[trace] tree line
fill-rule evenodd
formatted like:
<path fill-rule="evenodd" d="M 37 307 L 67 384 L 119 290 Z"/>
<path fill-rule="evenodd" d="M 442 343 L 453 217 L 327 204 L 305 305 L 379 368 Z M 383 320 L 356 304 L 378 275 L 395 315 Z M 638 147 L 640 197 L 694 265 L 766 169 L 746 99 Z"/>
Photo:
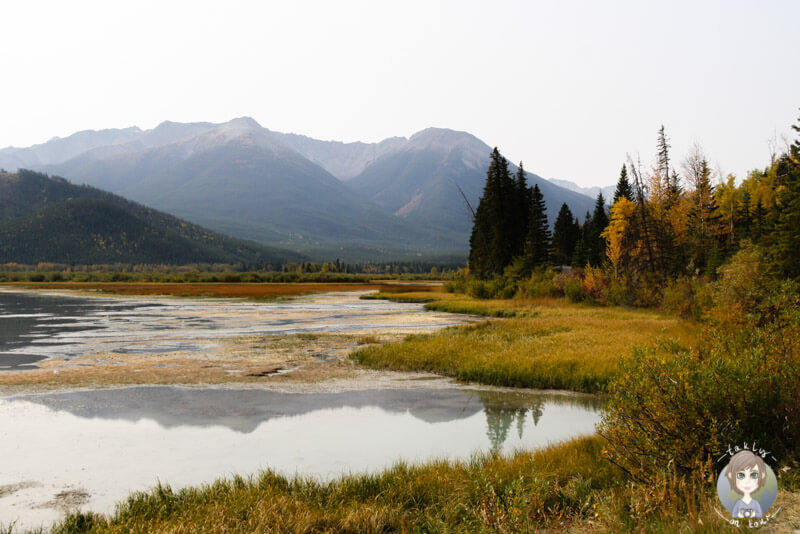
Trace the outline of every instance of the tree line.
<path fill-rule="evenodd" d="M 564 266 L 601 268 L 608 276 L 629 286 L 641 283 L 660 284 L 679 276 L 715 276 L 717 268 L 747 242 L 762 248 L 779 276 L 794 278 L 800 276 L 800 138 L 794 141 L 783 154 L 773 157 L 764 170 L 755 170 L 738 183 L 734 175 L 723 177 L 713 171 L 702 148 L 697 144 L 685 155 L 676 169 L 669 139 L 663 126 L 657 132 L 655 162 L 648 168 L 629 156 L 621 168 L 610 209 L 601 193 L 596 200 L 594 211 L 586 214 L 582 224 L 565 203 L 561 206 L 551 231 L 547 223 L 545 204 L 537 186 L 528 187 L 521 163 L 515 177 L 510 176 L 508 164 L 496 147 L 492 153 L 485 186 L 474 216 L 470 245 L 468 272 L 482 281 L 502 276 L 524 278 L 539 268 Z M 791 127 L 800 134 L 800 123 Z"/>

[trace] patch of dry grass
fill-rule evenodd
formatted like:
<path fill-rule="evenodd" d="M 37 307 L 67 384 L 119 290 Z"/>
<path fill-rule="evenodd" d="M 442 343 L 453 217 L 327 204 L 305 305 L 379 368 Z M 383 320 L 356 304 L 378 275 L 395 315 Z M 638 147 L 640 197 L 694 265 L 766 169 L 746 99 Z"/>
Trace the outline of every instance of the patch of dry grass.
<path fill-rule="evenodd" d="M 566 389 L 590 392 L 602 392 L 616 373 L 620 356 L 630 354 L 634 346 L 652 345 L 658 337 L 677 339 L 683 345 L 692 345 L 697 337 L 696 326 L 680 319 L 648 310 L 607 307 L 593 307 L 568 303 L 562 299 L 504 300 L 480 300 L 462 296 L 454 296 L 433 302 L 435 308 L 487 315 L 507 314 L 514 318 L 446 329 L 434 334 L 408 336 L 403 343 L 364 348 L 351 356 L 359 363 L 376 368 L 398 370 L 415 370 L 439 373 L 463 380 L 503 386 Z"/>
<path fill-rule="evenodd" d="M 114 282 L 3 282 L 0 286 L 22 289 L 84 291 L 118 295 L 163 296 L 236 298 L 269 299 L 297 296 L 315 293 L 346 291 L 361 291 L 378 290 L 388 293 L 399 291 L 425 291 L 437 289 L 432 286 L 383 283 L 370 284 L 366 283 L 355 284 L 351 283 L 163 283 L 159 282 L 145 283 Z"/>

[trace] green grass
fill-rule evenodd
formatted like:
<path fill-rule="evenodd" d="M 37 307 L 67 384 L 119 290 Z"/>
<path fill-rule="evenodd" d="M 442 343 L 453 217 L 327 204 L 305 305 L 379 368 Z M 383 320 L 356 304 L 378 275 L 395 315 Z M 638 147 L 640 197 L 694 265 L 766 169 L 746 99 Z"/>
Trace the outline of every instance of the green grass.
<path fill-rule="evenodd" d="M 692 345 L 696 338 L 696 326 L 680 319 L 649 310 L 569 304 L 562 299 L 508 300 L 480 300 L 467 297 L 445 295 L 443 299 L 427 304 L 426 308 L 451 312 L 510 318 L 445 329 L 437 333 L 408 336 L 402 343 L 363 348 L 351 356 L 358 363 L 369 367 L 396 370 L 434 372 L 462 380 L 492 385 L 515 387 L 566 389 L 587 392 L 602 392 L 617 374 L 619 357 L 630 354 L 635 346 L 653 345 L 658 337 L 677 339 L 683 345 Z"/>

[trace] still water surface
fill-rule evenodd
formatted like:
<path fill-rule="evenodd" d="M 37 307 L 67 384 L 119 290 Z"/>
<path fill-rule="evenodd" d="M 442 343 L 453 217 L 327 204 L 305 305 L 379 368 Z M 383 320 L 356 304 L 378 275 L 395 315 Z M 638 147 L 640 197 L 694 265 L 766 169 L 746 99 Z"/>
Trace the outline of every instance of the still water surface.
<path fill-rule="evenodd" d="M 424 311 L 421 304 L 396 303 L 379 300 L 361 300 L 359 296 L 367 292 L 332 293 L 300 297 L 274 302 L 257 302 L 229 299 L 192 299 L 164 298 L 160 299 L 80 297 L 0 290 L 0 371 L 19 370 L 35 367 L 37 362 L 49 358 L 65 360 L 104 352 L 121 354 L 187 351 L 198 352 L 216 349 L 215 340 L 245 336 L 348 332 L 391 331 L 406 333 L 430 330 L 470 322 L 467 316 Z"/>
<path fill-rule="evenodd" d="M 277 391 L 151 386 L 0 398 L 0 495 L 4 486 L 13 490 L 0 498 L 0 516 L 6 521 L 15 519 L 31 528 L 58 518 L 61 513 L 59 496 L 75 496 L 83 509 L 108 512 L 131 491 L 147 489 L 160 481 L 176 488 L 210 482 L 234 474 L 249 475 L 269 467 L 287 475 L 302 474 L 328 479 L 343 473 L 375 472 L 401 460 L 416 462 L 434 458 L 467 459 L 475 452 L 492 450 L 509 453 L 518 448 L 533 448 L 593 431 L 599 417 L 597 401 L 592 397 L 456 388 L 354 391 L 335 393 L 282 393 Z"/>

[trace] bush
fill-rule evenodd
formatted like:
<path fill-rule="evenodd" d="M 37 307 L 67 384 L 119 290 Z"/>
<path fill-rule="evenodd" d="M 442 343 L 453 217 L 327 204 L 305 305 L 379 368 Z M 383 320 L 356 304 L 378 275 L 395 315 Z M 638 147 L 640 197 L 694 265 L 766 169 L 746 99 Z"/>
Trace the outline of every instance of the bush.
<path fill-rule="evenodd" d="M 481 280 L 473 279 L 468 282 L 466 290 L 467 294 L 475 298 L 484 299 L 488 299 L 492 297 L 492 290 L 490 287 L 489 283 Z"/>
<path fill-rule="evenodd" d="M 543 270 L 535 270 L 528 279 L 519 282 L 517 296 L 523 298 L 546 297 L 555 297 L 563 294 L 555 282 L 555 273 L 550 268 Z"/>
<path fill-rule="evenodd" d="M 634 301 L 630 288 L 621 280 L 611 280 L 609 283 L 608 291 L 606 297 L 609 304 L 616 306 L 632 306 Z"/>
<path fill-rule="evenodd" d="M 695 278 L 683 276 L 676 279 L 669 280 L 665 287 L 662 302 L 662 310 L 678 315 L 683 318 L 698 321 L 702 320 L 708 313 L 713 304 L 712 299 L 713 287 L 703 278 Z"/>
<path fill-rule="evenodd" d="M 718 457 L 728 444 L 759 443 L 780 455 L 794 455 L 800 452 L 800 300 L 797 287 L 794 283 L 770 284 L 763 273 L 767 270 L 757 252 L 743 250 L 722 270 L 722 278 L 714 287 L 714 306 L 709 314 L 712 321 L 697 349 L 691 351 L 672 344 L 663 344 L 660 351 L 639 350 L 622 362 L 620 376 L 610 389 L 611 397 L 600 431 L 608 440 L 607 457 L 638 479 L 649 480 L 670 465 L 687 473 L 710 457 Z M 667 293 L 671 301 L 685 289 L 685 281 L 680 281 Z"/>

